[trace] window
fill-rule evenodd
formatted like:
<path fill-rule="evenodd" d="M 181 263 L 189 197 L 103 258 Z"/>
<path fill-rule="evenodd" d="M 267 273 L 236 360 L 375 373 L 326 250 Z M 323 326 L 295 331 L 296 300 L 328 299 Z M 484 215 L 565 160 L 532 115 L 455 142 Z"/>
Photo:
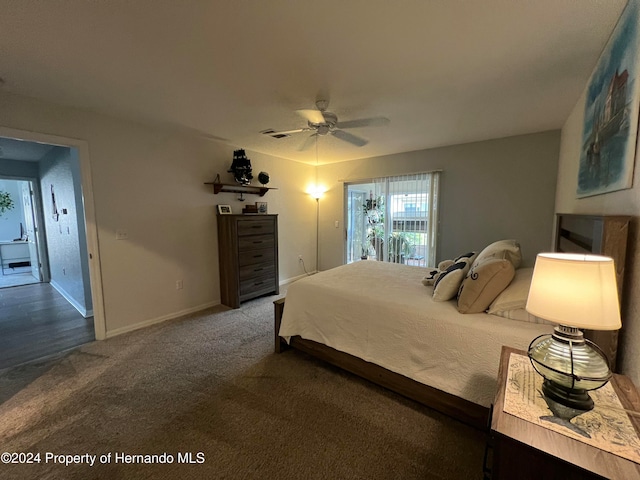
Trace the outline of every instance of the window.
<path fill-rule="evenodd" d="M 435 261 L 438 217 L 438 200 L 439 172 L 379 178 L 366 182 L 345 183 L 346 196 L 347 254 L 347 263 L 364 259 L 369 259 L 422 266 L 434 265 Z"/>

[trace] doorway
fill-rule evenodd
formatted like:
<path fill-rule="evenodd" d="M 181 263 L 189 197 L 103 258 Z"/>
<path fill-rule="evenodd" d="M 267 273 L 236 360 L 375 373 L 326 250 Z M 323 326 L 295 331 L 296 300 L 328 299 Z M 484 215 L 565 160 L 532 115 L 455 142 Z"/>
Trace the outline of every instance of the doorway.
<path fill-rule="evenodd" d="M 0 195 L 8 207 L 0 208 L 0 288 L 5 288 L 42 282 L 43 278 L 42 266 L 46 261 L 46 250 L 42 249 L 38 236 L 39 228 L 35 193 L 37 186 L 36 182 L 29 180 L 18 180 L 6 178 L 0 178 Z"/>
<path fill-rule="evenodd" d="M 2 320 L 10 314 L 12 323 L 7 326 L 6 334 L 30 324 L 37 330 L 18 335 L 10 342 L 16 358 L 26 361 L 54 353 L 33 345 L 34 356 L 30 356 L 28 338 L 40 338 L 37 344 L 49 342 L 58 344 L 61 351 L 95 339 L 106 338 L 97 245 L 87 148 L 86 142 L 30 132 L 23 132 L 0 127 L 0 180 L 16 182 L 16 208 L 22 215 L 15 226 L 16 233 L 0 231 L 0 240 L 22 245 L 21 262 L 11 262 L 14 270 L 8 273 L 32 278 L 33 284 L 1 289 L 2 306 L 13 306 L 0 314 Z M 48 315 L 29 309 L 31 304 L 41 310 L 44 301 L 51 310 Z M 63 318 L 60 308 L 64 308 L 65 326 L 58 325 L 53 320 Z M 61 328 L 67 337 L 59 340 L 56 336 Z M 78 331 L 77 339 L 69 339 L 71 330 Z M 15 316 L 25 314 L 23 321 Z M 0 360 L 1 368 L 9 366 Z M 2 335 L 4 341 L 8 335 Z"/>

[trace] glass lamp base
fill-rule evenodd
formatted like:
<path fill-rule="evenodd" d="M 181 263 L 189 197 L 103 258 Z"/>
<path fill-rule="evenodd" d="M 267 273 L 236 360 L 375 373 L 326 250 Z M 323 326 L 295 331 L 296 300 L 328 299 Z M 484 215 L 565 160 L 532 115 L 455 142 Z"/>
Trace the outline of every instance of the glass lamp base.
<path fill-rule="evenodd" d="M 546 379 L 543 381 L 542 392 L 544 396 L 552 401 L 556 408 L 551 408 L 550 402 L 547 402 L 554 415 L 561 418 L 573 418 L 577 414 L 570 411 L 579 411 L 579 413 L 583 413 L 594 408 L 594 403 L 585 389 L 572 389 Z"/>

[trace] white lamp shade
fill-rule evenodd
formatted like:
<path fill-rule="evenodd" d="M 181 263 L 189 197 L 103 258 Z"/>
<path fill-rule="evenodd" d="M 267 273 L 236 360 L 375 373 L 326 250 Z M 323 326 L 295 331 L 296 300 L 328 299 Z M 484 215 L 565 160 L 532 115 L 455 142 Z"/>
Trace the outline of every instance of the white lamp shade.
<path fill-rule="evenodd" d="M 621 321 L 614 263 L 612 258 L 594 255 L 551 253 L 544 253 L 537 256 L 527 302 L 526 310 L 533 315 L 563 325 L 592 330 L 615 330 L 621 328 Z"/>

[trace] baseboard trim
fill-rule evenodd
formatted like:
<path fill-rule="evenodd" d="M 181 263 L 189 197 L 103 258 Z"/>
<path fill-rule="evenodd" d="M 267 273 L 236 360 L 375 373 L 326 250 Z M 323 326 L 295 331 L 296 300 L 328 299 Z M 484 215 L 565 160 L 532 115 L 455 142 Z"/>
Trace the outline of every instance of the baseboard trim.
<path fill-rule="evenodd" d="M 93 310 L 88 310 L 76 300 L 60 285 L 54 280 L 50 280 L 49 282 L 52 287 L 59 293 L 85 318 L 93 316 Z"/>
<path fill-rule="evenodd" d="M 289 278 L 290 279 L 283 280 L 279 282 L 279 286 L 284 286 L 294 282 L 300 279 L 317 273 L 317 271 L 313 271 L 308 274 L 304 274 Z"/>
<path fill-rule="evenodd" d="M 106 338 L 110 338 L 169 320 L 172 320 L 183 316 L 201 311 L 210 308 L 221 305 L 221 300 L 211 302 L 177 312 L 150 319 L 134 324 L 112 330 L 106 329 Z M 294 282 L 300 279 L 309 276 L 306 274 L 297 276 L 279 282 L 279 286 L 284 286 Z M 312 275 L 318 272 L 314 271 L 309 274 Z"/>
<path fill-rule="evenodd" d="M 169 314 L 147 320 L 134 324 L 112 330 L 107 329 L 106 334 L 106 338 L 110 338 L 133 331 L 166 321 L 175 319 L 210 308 L 220 305 L 220 300 L 211 302 L 194 307 Z"/>

